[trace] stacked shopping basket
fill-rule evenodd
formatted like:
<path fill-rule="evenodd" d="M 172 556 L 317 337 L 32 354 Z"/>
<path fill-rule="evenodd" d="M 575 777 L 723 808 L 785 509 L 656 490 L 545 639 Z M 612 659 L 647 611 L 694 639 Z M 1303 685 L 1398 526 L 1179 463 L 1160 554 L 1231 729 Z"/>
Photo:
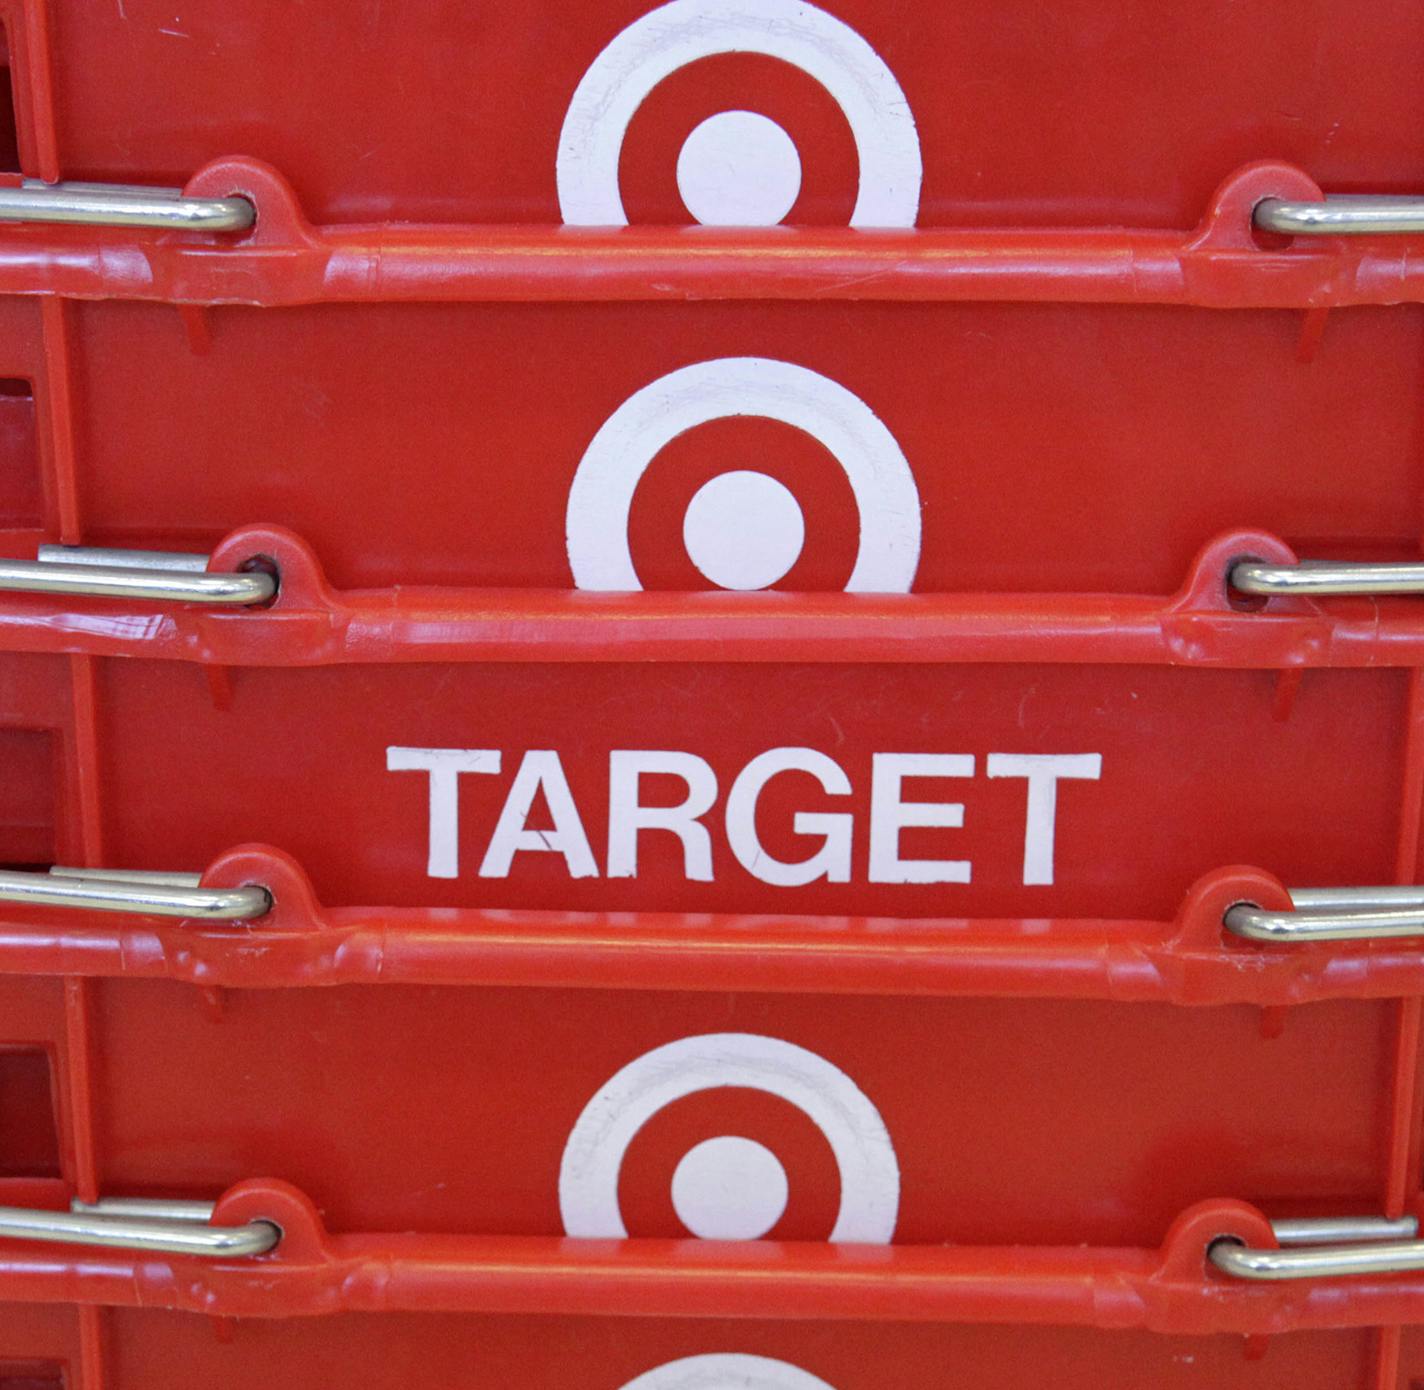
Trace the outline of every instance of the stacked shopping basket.
<path fill-rule="evenodd" d="M 261 6 L 244 0 L 5 0 L 12 133 L 0 129 L 0 741 L 0 1390 L 295 1384 L 621 1390 L 860 1390 L 933 1385 L 1406 1389 L 1424 1376 L 1420 1202 L 1424 591 L 1420 438 L 1424 213 L 1418 4 L 875 3 L 871 0 Z"/>

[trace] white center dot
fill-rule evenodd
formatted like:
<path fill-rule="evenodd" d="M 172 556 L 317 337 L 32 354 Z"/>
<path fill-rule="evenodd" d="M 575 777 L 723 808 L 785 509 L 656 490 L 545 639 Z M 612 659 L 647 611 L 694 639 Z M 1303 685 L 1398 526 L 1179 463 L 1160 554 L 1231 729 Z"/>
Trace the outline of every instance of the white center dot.
<path fill-rule="evenodd" d="M 800 193 L 802 170 L 795 144 L 785 130 L 773 120 L 752 112 L 737 110 L 718 113 L 706 119 L 689 134 L 678 156 L 677 179 L 680 195 L 689 213 L 701 224 L 728 226 L 771 226 L 780 223 L 790 211 Z"/>
<path fill-rule="evenodd" d="M 786 1172 L 772 1151 L 752 1140 L 734 1136 L 719 1136 L 695 1145 L 680 1161 L 672 1178 L 671 1193 L 675 1213 L 690 1233 L 702 1239 L 749 1240 L 762 1238 L 777 1224 L 785 1210 L 789 1192 Z"/>
<path fill-rule="evenodd" d="M 716 476 L 703 485 L 692 498 L 684 519 L 684 543 L 689 557 L 702 575 L 718 587 L 734 590 L 759 590 L 777 582 L 790 570 L 800 556 L 805 540 L 805 520 L 795 496 L 776 479 L 754 471 L 736 470 Z"/>

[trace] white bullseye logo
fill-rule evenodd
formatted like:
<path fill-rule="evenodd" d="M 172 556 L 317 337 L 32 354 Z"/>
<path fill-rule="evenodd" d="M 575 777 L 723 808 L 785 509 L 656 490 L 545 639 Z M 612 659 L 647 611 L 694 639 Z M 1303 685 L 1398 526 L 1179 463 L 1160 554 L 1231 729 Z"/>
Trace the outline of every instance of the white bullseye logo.
<path fill-rule="evenodd" d="M 710 1034 L 679 1040 L 648 1052 L 618 1071 L 589 1102 L 574 1126 L 563 1152 L 559 1182 L 560 1213 L 568 1236 L 623 1239 L 628 1235 L 619 1205 L 618 1188 L 623 1159 L 636 1134 L 660 1111 L 689 1095 L 721 1088 L 748 1088 L 776 1096 L 796 1107 L 816 1125 L 831 1149 L 840 1177 L 840 1202 L 830 1241 L 852 1243 L 889 1243 L 898 1217 L 899 1169 L 891 1139 L 876 1108 L 845 1073 L 814 1053 L 785 1041 L 753 1034 Z M 790 1181 L 779 1159 L 764 1145 L 740 1136 L 721 1134 L 696 1144 L 680 1159 L 671 1182 L 673 1206 L 686 1229 L 702 1239 L 758 1240 L 775 1227 L 786 1207 Z"/>
<path fill-rule="evenodd" d="M 626 1383 L 622 1390 L 835 1390 L 827 1382 L 788 1363 L 759 1356 L 738 1354 L 712 1354 L 689 1357 L 660 1366 Z"/>
<path fill-rule="evenodd" d="M 920 499 L 911 468 L 892 434 L 868 406 L 845 387 L 809 369 L 771 358 L 720 358 L 675 370 L 636 392 L 599 429 L 583 455 L 570 488 L 566 520 L 568 554 L 575 585 L 584 590 L 629 591 L 641 588 L 629 545 L 629 524 L 635 489 L 658 453 L 674 439 L 703 423 L 733 417 L 760 417 L 788 424 L 817 440 L 837 460 L 851 488 L 859 518 L 859 545 L 847 592 L 909 592 L 918 566 L 921 537 Z M 708 480 L 692 498 L 684 519 L 683 538 L 689 558 L 709 582 L 726 589 L 761 589 L 780 580 L 799 559 L 806 537 L 805 518 L 795 496 L 777 480 L 754 470 L 734 469 Z"/>
<path fill-rule="evenodd" d="M 556 171 L 561 214 L 569 225 L 620 226 L 628 223 L 619 188 L 619 157 L 630 120 L 651 92 L 672 73 L 703 58 L 728 53 L 759 54 L 782 60 L 809 74 L 838 102 L 853 136 L 860 169 L 857 199 L 849 222 L 852 227 L 911 227 L 917 216 L 923 168 L 917 131 L 906 97 L 889 68 L 864 39 L 844 23 L 804 0 L 673 0 L 628 26 L 593 62 L 576 89 L 561 130 Z M 677 183 L 688 212 L 702 224 L 751 226 L 778 224 L 793 207 L 801 186 L 801 160 L 791 136 L 767 116 L 732 109 L 709 117 L 688 136 L 677 161 Z"/>

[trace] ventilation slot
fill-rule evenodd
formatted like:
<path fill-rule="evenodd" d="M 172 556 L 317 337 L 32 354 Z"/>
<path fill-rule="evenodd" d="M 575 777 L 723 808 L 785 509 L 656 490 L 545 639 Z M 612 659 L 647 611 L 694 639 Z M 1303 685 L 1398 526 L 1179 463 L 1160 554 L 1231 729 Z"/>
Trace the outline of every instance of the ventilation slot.
<path fill-rule="evenodd" d="M 52 735 L 46 731 L 0 728 L 0 767 L 5 771 L 0 783 L 0 867 L 11 869 L 46 868 L 56 860 L 55 802 L 55 762 Z"/>
<path fill-rule="evenodd" d="M 0 528 L 39 528 L 43 523 L 43 506 L 36 432 L 35 407 L 32 384 L 21 378 L 0 378 Z"/>
<path fill-rule="evenodd" d="M 0 1362 L 0 1390 L 63 1390 L 65 1379 L 63 1369 L 58 1362 Z"/>
<path fill-rule="evenodd" d="M 56 1122 L 50 1060 L 45 1050 L 30 1048 L 0 1048 L 0 1178 L 56 1178 L 60 1176 L 59 1138 Z M 0 1390 L 8 1390 L 8 1383 L 0 1377 Z"/>
<path fill-rule="evenodd" d="M 19 159 L 17 119 L 14 98 L 8 29 L 0 25 L 0 172 L 19 172 L 21 168 Z"/>

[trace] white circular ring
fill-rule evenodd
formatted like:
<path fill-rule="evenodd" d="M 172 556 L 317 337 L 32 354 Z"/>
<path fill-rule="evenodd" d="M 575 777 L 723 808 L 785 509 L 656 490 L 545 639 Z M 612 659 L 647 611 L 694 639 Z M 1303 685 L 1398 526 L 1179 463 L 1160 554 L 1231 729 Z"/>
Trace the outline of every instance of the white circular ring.
<path fill-rule="evenodd" d="M 566 519 L 568 555 L 576 588 L 617 592 L 641 590 L 629 543 L 629 522 L 635 489 L 656 455 L 672 440 L 698 425 L 728 417 L 762 417 L 789 424 L 814 438 L 836 458 L 850 484 L 859 515 L 859 544 L 847 592 L 909 592 L 918 566 L 921 538 L 921 504 L 913 473 L 895 438 L 869 407 L 845 387 L 810 369 L 766 357 L 719 358 L 677 369 L 637 391 L 610 416 L 587 447 L 570 487 Z"/>
<path fill-rule="evenodd" d="M 752 111 L 728 110 L 710 116 L 690 132 L 680 151 L 676 170 L 679 193 L 689 214 L 701 225 L 742 226 L 776 226 L 787 216 L 800 193 L 802 170 L 795 144 L 785 130 L 773 120 Z"/>
<path fill-rule="evenodd" d="M 754 1034 L 726 1033 L 688 1037 L 651 1050 L 622 1068 L 589 1101 L 573 1127 L 563 1153 L 559 1178 L 559 1203 L 565 1231 L 570 1237 L 627 1238 L 617 1192 L 623 1160 L 631 1141 L 651 1118 L 679 1099 L 708 1090 L 731 1087 L 752 1089 L 776 1096 L 801 1110 L 820 1130 L 835 1157 L 840 1179 L 840 1205 L 829 1239 L 833 1242 L 883 1244 L 892 1240 L 898 1213 L 900 1169 L 890 1136 L 877 1109 L 844 1072 L 813 1052 L 782 1040 Z"/>
<path fill-rule="evenodd" d="M 752 1355 L 736 1354 L 711 1354 L 684 1358 L 650 1370 L 624 1385 L 621 1390 L 835 1390 L 827 1382 L 786 1362 Z"/>
<path fill-rule="evenodd" d="M 917 129 L 903 90 L 876 51 L 849 26 L 804 0 L 672 0 L 640 18 L 614 38 L 590 66 L 574 92 L 560 132 L 556 176 L 561 215 L 568 225 L 619 226 L 628 224 L 619 189 L 620 154 L 628 125 L 645 99 L 668 76 L 694 61 L 724 53 L 757 53 L 784 61 L 807 73 L 828 91 L 844 113 L 857 149 L 860 183 L 850 227 L 912 228 L 917 218 L 923 169 Z"/>

